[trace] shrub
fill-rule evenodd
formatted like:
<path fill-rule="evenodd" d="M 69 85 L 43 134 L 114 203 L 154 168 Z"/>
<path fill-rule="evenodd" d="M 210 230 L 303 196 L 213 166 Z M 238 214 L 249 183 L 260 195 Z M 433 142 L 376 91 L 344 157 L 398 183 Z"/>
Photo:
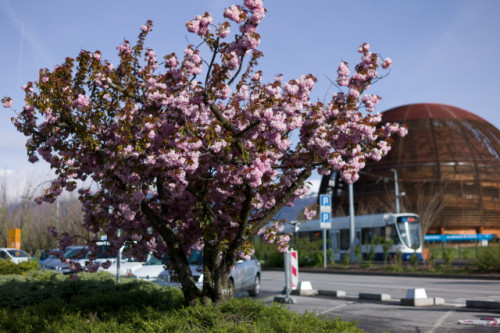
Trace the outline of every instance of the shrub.
<path fill-rule="evenodd" d="M 311 241 L 308 239 L 292 238 L 289 246 L 299 252 L 298 260 L 299 267 L 317 267 L 323 265 L 323 240 Z M 255 252 L 256 257 L 261 260 L 263 265 L 267 267 L 284 267 L 284 258 L 282 253 L 278 252 L 275 244 L 268 244 L 259 239 L 254 242 Z M 330 264 L 334 263 L 334 259 L 333 250 L 327 245 L 327 262 Z"/>
<path fill-rule="evenodd" d="M 417 254 L 415 253 L 411 255 L 409 259 L 411 267 L 415 270 L 418 268 L 419 258 Z"/>
<path fill-rule="evenodd" d="M 23 275 L 31 271 L 35 271 L 39 269 L 39 264 L 34 260 L 25 261 L 18 263 L 17 264 L 9 260 L 0 260 L 0 275 L 23 274 Z"/>
<path fill-rule="evenodd" d="M 479 254 L 476 260 L 476 265 L 479 270 L 484 271 L 491 271 L 496 270 L 500 271 L 500 246 L 489 246 L 483 249 Z"/>
<path fill-rule="evenodd" d="M 79 279 L 75 282 L 62 275 L 55 273 L 36 272 L 23 277 L 17 276 L 4 277 L 0 282 L 0 301 L 0 332 L 121 332 L 298 332 L 362 332 L 354 323 L 322 317 L 311 313 L 297 314 L 278 304 L 266 305 L 262 302 L 246 298 L 240 299 L 236 298 L 220 305 L 198 305 L 184 308 L 181 290 L 174 288 L 164 288 L 153 283 L 127 279 L 118 285 L 106 274 L 78 274 Z M 10 288 L 17 292 L 4 297 L 4 292 Z M 16 295 L 20 296 L 8 303 L 3 300 Z M 33 294 L 32 299 L 27 298 L 27 294 Z"/>
<path fill-rule="evenodd" d="M 263 266 L 270 267 L 284 267 L 284 258 L 282 253 L 278 252 L 275 245 L 266 243 L 262 239 L 257 239 L 254 243 L 255 253 L 256 257 L 260 260 Z"/>
<path fill-rule="evenodd" d="M 443 254 L 443 258 L 445 265 L 449 267 L 449 265 L 450 267 L 452 262 L 454 249 L 449 247 L 448 247 L 444 249 Z"/>

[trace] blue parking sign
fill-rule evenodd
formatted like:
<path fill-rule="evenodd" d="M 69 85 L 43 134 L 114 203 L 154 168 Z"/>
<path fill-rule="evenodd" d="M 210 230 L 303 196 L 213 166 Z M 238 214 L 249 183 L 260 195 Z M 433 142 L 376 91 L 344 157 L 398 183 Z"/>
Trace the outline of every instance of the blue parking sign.
<path fill-rule="evenodd" d="M 325 228 L 327 229 L 331 228 L 331 214 L 328 212 L 321 212 L 320 216 L 321 218 L 320 222 L 320 226 L 321 228 Z"/>
<path fill-rule="evenodd" d="M 321 214 L 321 222 L 324 223 L 329 223 L 330 221 L 330 213 L 324 212 L 322 213 Z"/>
<path fill-rule="evenodd" d="M 330 195 L 320 195 L 320 206 L 329 207 L 331 207 L 331 199 Z"/>

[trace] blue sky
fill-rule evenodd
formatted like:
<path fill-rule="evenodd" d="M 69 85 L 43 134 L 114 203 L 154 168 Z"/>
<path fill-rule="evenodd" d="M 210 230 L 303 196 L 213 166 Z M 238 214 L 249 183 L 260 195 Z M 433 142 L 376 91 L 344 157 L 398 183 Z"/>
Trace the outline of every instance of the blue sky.
<path fill-rule="evenodd" d="M 264 2 L 268 12 L 259 29 L 262 39 L 260 50 L 266 55 L 260 63 L 266 79 L 270 80 L 278 73 L 283 73 L 286 80 L 310 73 L 319 79 L 312 97 L 323 100 L 329 85 L 328 77 L 334 79 L 338 63 L 343 59 L 354 65 L 358 59 L 357 46 L 364 42 L 369 42 L 373 50 L 393 60 L 393 68 L 389 76 L 372 87 L 372 91 L 383 98 L 376 111 L 383 111 L 405 104 L 421 102 L 435 102 L 453 105 L 475 113 L 500 129 L 498 101 L 500 94 L 500 81 L 496 76 L 500 51 L 500 0 L 422 0 L 418 1 L 384 0 L 380 1 L 364 0 L 341 1 L 337 0 L 306 1 L 286 0 L 268 0 Z M 53 68 L 68 56 L 75 57 L 82 48 L 90 51 L 101 50 L 103 57 L 117 64 L 116 47 L 125 39 L 135 41 L 141 25 L 149 19 L 154 21 L 155 27 L 146 44 L 160 55 L 172 52 L 181 53 L 189 42 L 197 45 L 198 40 L 195 35 L 187 33 L 184 22 L 209 10 L 217 21 L 222 20 L 222 10 L 236 2 L 223 0 L 150 0 L 141 2 L 129 0 L 89 0 L 83 1 L 61 0 L 0 0 L 0 96 L 11 96 L 14 100 L 14 108 L 18 110 L 22 107 L 23 94 L 20 87 L 28 81 L 37 80 L 39 68 Z M 1 108 L 0 113 L 0 176 L 7 173 L 11 181 L 32 178 L 31 182 L 37 184 L 49 168 L 43 161 L 33 165 L 27 162 L 24 146 L 26 138 L 17 133 L 10 120 L 14 112 Z"/>

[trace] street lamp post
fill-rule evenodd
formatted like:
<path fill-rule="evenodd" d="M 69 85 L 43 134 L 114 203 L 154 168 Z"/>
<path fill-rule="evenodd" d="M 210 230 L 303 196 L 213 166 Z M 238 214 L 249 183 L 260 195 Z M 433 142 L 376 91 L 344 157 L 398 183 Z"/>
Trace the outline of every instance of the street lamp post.
<path fill-rule="evenodd" d="M 396 213 L 398 214 L 400 213 L 399 196 L 400 198 L 398 183 L 398 178 L 397 169 L 394 169 L 394 168 L 390 170 L 394 173 L 395 191 L 395 195 Z"/>

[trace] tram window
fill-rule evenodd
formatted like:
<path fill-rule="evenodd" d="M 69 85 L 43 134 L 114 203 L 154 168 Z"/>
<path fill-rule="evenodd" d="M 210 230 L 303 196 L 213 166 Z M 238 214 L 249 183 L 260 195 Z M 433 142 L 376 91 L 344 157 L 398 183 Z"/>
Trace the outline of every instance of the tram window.
<path fill-rule="evenodd" d="M 367 244 L 370 243 L 373 236 L 373 230 L 370 228 L 363 228 L 362 231 L 362 242 L 363 244 Z"/>
<path fill-rule="evenodd" d="M 340 232 L 340 249 L 343 250 L 348 250 L 349 248 L 349 229 L 341 229 Z"/>
<path fill-rule="evenodd" d="M 385 229 L 384 227 L 380 228 L 379 227 L 375 228 L 363 228 L 362 231 L 362 239 L 361 239 L 363 244 L 368 244 L 372 242 L 372 240 L 374 241 L 378 241 L 383 237 L 385 237 Z M 375 239 L 372 238 L 376 237 L 375 238 Z"/>
<path fill-rule="evenodd" d="M 391 238 L 393 241 L 395 245 L 401 244 L 401 242 L 399 236 L 397 232 L 396 227 L 397 226 L 393 225 L 391 227 Z"/>

